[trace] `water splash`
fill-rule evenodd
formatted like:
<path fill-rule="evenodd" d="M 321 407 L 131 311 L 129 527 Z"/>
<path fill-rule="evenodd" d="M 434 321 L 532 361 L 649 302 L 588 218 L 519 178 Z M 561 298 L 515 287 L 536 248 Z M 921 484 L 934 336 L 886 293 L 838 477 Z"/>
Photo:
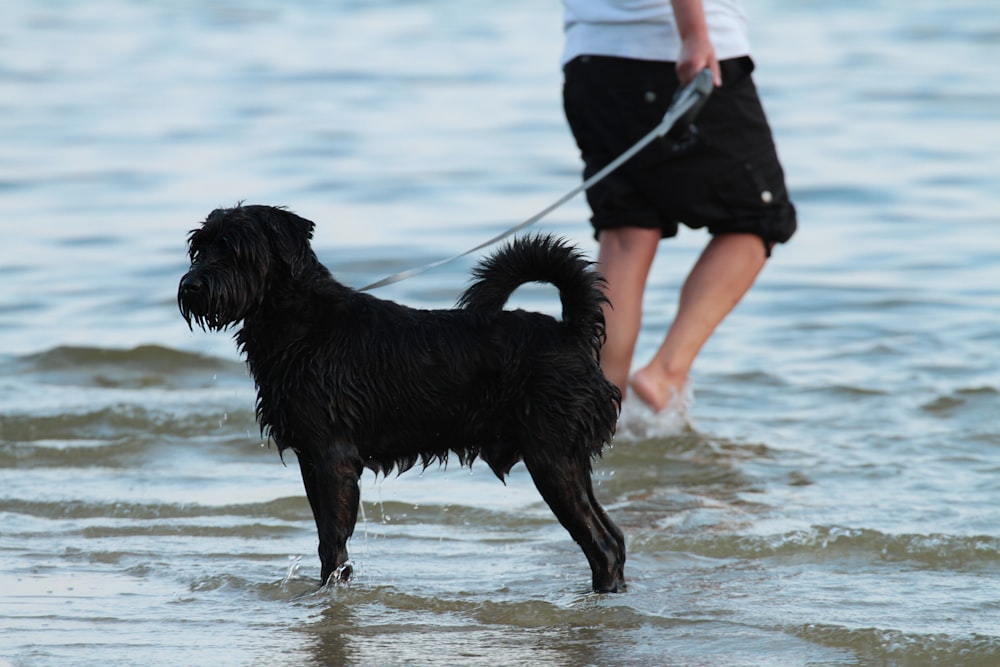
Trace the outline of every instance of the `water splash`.
<path fill-rule="evenodd" d="M 290 582 L 299 578 L 299 572 L 301 568 L 302 558 L 301 554 L 297 556 L 289 555 L 289 564 L 285 575 L 280 584 L 280 590 L 287 590 Z"/>
<path fill-rule="evenodd" d="M 655 438 L 679 435 L 694 427 L 688 415 L 694 403 L 694 397 L 690 387 L 686 387 L 681 394 L 675 396 L 665 409 L 655 413 L 647 404 L 636 398 L 628 398 L 623 401 L 615 440 L 637 441 Z"/>

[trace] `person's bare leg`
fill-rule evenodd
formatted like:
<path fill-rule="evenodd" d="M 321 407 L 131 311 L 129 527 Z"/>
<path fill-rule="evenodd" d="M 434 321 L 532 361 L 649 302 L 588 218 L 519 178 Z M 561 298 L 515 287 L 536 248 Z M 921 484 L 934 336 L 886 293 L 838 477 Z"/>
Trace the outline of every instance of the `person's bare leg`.
<path fill-rule="evenodd" d="M 639 398 L 657 412 L 666 408 L 673 398 L 682 394 L 691 368 L 698 353 L 716 328 L 738 303 L 752 285 L 766 262 L 765 248 L 760 237 L 750 234 L 725 234 L 713 237 L 692 269 L 681 290 L 677 315 L 653 359 L 632 378 L 631 387 Z"/>
<path fill-rule="evenodd" d="M 605 292 L 611 303 L 604 308 L 607 338 L 601 353 L 601 365 L 606 377 L 621 390 L 623 398 L 627 391 L 632 357 L 641 325 L 643 295 L 650 267 L 653 261 L 661 235 L 659 229 L 627 228 L 601 230 L 599 238 L 598 268 L 607 281 Z"/>

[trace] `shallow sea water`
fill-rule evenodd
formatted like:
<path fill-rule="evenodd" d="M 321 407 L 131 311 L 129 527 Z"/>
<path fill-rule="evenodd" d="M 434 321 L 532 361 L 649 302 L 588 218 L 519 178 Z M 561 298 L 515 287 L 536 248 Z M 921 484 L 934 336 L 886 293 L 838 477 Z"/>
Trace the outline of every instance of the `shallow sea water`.
<path fill-rule="evenodd" d="M 9 0 L 0 14 L 0 463 L 0 665 L 998 665 L 1000 654 L 1000 173 L 1000 29 L 993 0 L 822 3 L 749 0 L 759 83 L 800 215 L 800 233 L 777 253 L 753 290 L 701 353 L 687 417 L 651 420 L 629 405 L 621 435 L 595 467 L 598 495 L 627 535 L 629 590 L 621 595 L 591 595 L 584 556 L 543 505 L 521 465 L 504 486 L 481 464 L 362 480 L 363 515 L 350 546 L 358 577 L 351 584 L 319 590 L 315 531 L 292 453 L 283 465 L 253 421 L 254 389 L 228 336 L 189 331 L 177 313 L 174 290 L 186 266 L 184 237 L 213 207 L 240 202 L 282 204 L 317 222 L 315 250 L 341 280 L 355 286 L 462 251 L 533 214 L 579 183 L 579 163 L 559 106 L 560 5 L 556 2 L 356 1 L 66 2 Z M 661 248 L 647 297 L 640 361 L 651 354 L 671 317 L 679 285 L 706 238 L 689 231 Z M 423 307 L 449 307 L 464 286 L 475 255 L 381 290 L 379 295 Z M 538 225 L 595 250 L 579 197 Z M 558 305 L 547 290 L 523 290 L 517 305 L 555 313 Z"/>

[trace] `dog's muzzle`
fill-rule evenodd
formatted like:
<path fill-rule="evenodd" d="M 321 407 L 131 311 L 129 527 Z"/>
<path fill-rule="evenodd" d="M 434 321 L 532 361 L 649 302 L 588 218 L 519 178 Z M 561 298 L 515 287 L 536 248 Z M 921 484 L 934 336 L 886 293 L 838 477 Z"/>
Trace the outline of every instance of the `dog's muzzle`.
<path fill-rule="evenodd" d="M 204 282 L 196 275 L 189 272 L 181 278 L 178 289 L 178 304 L 181 314 L 190 326 L 193 321 L 205 315 L 204 302 Z"/>
<path fill-rule="evenodd" d="M 203 287 L 203 283 L 200 278 L 190 273 L 188 273 L 181 278 L 178 291 L 179 298 L 184 299 L 200 292 Z"/>

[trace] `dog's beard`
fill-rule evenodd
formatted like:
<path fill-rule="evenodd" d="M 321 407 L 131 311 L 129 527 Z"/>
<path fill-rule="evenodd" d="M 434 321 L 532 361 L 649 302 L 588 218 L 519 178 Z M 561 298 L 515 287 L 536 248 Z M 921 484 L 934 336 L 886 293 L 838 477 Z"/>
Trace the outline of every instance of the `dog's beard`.
<path fill-rule="evenodd" d="M 242 275 L 233 273 L 201 275 L 201 287 L 196 291 L 178 291 L 178 305 L 182 316 L 192 330 L 195 325 L 204 330 L 221 331 L 243 320 L 259 305 L 260 300 L 251 282 Z"/>

